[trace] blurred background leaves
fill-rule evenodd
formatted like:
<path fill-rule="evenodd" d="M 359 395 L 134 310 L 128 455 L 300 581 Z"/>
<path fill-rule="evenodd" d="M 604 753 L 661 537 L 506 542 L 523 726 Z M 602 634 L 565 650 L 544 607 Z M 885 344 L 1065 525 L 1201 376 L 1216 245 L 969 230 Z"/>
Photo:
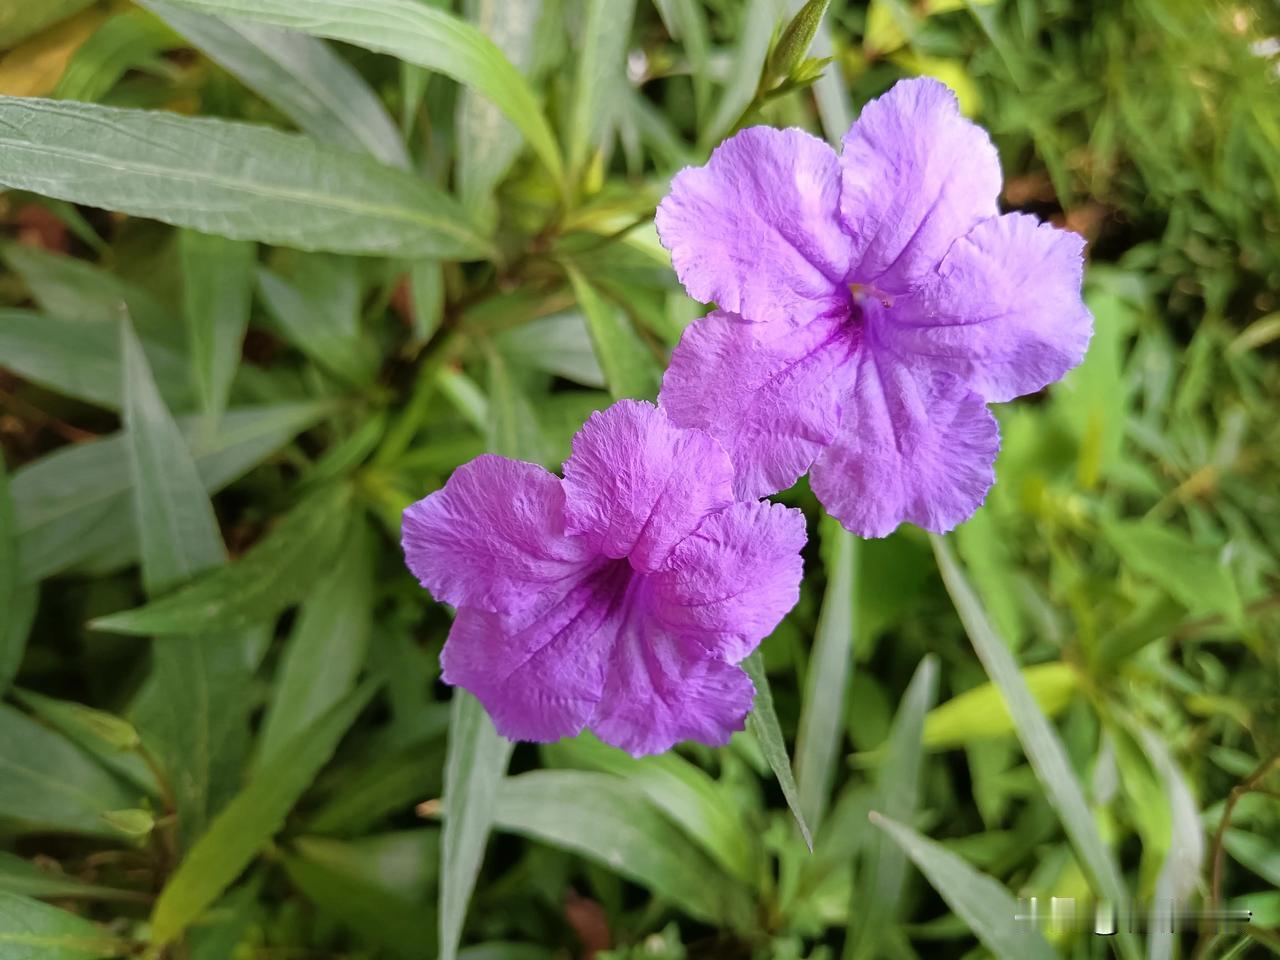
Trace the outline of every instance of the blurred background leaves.
<path fill-rule="evenodd" d="M 211 960 L 330 957 L 608 958 L 1221 957 L 1280 953 L 1280 374 L 1280 11 L 1265 2 L 1005 0 L 148 0 L 0 2 L 0 444 L 0 960 L 139 956 Z M 998 143 L 1006 178 L 1004 202 L 1085 234 L 1096 333 L 1085 363 L 1044 395 L 1001 407 L 999 481 L 979 514 L 943 541 L 910 530 L 860 543 L 829 521 L 802 484 L 781 496 L 811 519 L 802 601 L 748 665 L 762 693 L 748 729 L 722 751 L 693 746 L 638 762 L 587 737 L 538 748 L 499 740 L 477 702 L 438 683 L 438 655 L 450 622 L 402 569 L 398 514 L 486 449 L 558 467 L 581 420 L 616 397 L 654 397 L 670 346 L 703 308 L 683 296 L 651 224 L 672 173 L 745 124 L 800 125 L 837 142 L 861 105 L 905 75 L 940 77 Z M 1247 929 L 1120 935 L 1015 925 L 1018 898 L 1091 894 L 1253 910 Z"/>

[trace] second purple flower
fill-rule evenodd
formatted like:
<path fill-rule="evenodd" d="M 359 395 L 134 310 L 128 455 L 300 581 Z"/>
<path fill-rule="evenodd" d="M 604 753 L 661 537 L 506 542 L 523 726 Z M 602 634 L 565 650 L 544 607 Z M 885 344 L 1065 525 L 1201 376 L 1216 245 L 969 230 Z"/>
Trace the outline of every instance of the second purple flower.
<path fill-rule="evenodd" d="M 687 329 L 664 378 L 660 401 L 676 424 L 707 430 L 725 445 L 735 463 L 737 495 L 753 498 L 785 489 L 811 468 L 812 489 L 824 506 L 850 530 L 867 538 L 887 535 L 903 520 L 942 533 L 971 516 L 992 484 L 999 432 L 987 405 L 1039 390 L 1081 361 L 1091 333 L 1092 318 L 1080 299 L 1083 239 L 1020 214 L 999 215 L 1000 170 L 996 151 L 984 131 L 960 116 L 953 93 L 935 80 L 903 81 L 866 108 L 844 139 L 841 156 L 800 129 L 750 128 L 720 145 L 706 166 L 681 171 L 657 214 L 658 231 L 690 296 L 720 307 Z"/>

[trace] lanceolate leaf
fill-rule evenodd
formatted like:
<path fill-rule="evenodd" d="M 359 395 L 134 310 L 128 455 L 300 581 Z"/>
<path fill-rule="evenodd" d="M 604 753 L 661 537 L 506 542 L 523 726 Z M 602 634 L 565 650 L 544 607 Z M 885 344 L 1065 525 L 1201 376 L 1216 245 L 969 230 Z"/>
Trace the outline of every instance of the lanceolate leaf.
<path fill-rule="evenodd" d="M 0 889 L 0 955 L 7 960 L 103 960 L 107 958 L 125 956 L 133 952 L 130 944 L 109 935 L 96 925 L 70 912 Z"/>
<path fill-rule="evenodd" d="M 15 472 L 11 485 L 20 536 L 21 573 L 30 582 L 85 561 L 106 545 L 114 545 L 121 567 L 138 556 L 130 490 L 131 478 L 125 437 L 117 435 L 95 442 L 65 447 Z M 235 409 L 224 416 L 216 434 L 208 437 L 202 417 L 179 419 L 178 423 L 189 443 L 205 488 L 211 492 L 222 488 L 271 454 L 325 414 L 329 405 L 322 403 L 300 403 Z"/>
<path fill-rule="evenodd" d="M 743 890 L 721 873 L 635 790 L 607 774 L 562 771 L 535 771 L 503 781 L 496 811 L 497 824 L 503 829 L 517 832 L 576 852 L 647 886 L 652 892 L 667 899 L 685 913 L 705 921 L 730 925 L 745 904 Z"/>
<path fill-rule="evenodd" d="M 796 763 L 801 805 L 806 821 L 814 830 L 818 827 L 827 806 L 836 762 L 843 741 L 845 696 L 851 667 L 854 637 L 853 598 L 855 594 L 857 541 L 832 518 L 824 518 L 822 532 L 827 548 L 824 553 L 827 564 L 828 581 L 805 685 L 805 693 L 797 738 Z"/>
<path fill-rule="evenodd" d="M 253 271 L 256 250 L 252 243 L 233 240 L 193 231 L 181 231 L 179 243 L 182 260 L 184 307 L 192 379 L 200 408 L 214 425 L 222 414 L 239 361 L 252 303 Z"/>
<path fill-rule="evenodd" d="M 0 819 L 16 820 L 33 828 L 108 837 L 119 835 L 100 818 L 104 812 L 138 806 L 140 792 L 129 789 L 66 739 L 8 706 L 0 705 Z"/>
<path fill-rule="evenodd" d="M 489 833 L 493 825 L 498 796 L 513 746 L 511 742 L 499 736 L 480 702 L 464 690 L 456 689 L 452 696 L 445 775 L 445 822 L 441 846 L 439 909 L 439 960 L 456 960 L 468 904 L 477 879 Z"/>
<path fill-rule="evenodd" d="M 1037 706 L 1009 648 L 995 632 L 978 599 L 943 539 L 933 535 L 932 541 L 941 574 L 975 650 L 992 682 L 1000 689 L 1027 757 L 1051 804 L 1057 813 L 1085 872 L 1090 876 L 1096 894 L 1114 903 L 1125 902 L 1123 879 L 1114 858 L 1103 842 L 1088 807 L 1083 791 L 1072 770 L 1064 746 L 1049 721 Z M 1137 956 L 1132 937 L 1120 936 L 1117 942 L 1126 956 Z"/>
<path fill-rule="evenodd" d="M 579 171 L 592 151 L 600 148 L 604 137 L 610 130 L 622 95 L 626 88 L 625 53 L 635 8 L 635 0 L 585 0 L 573 98 L 569 121 L 568 150 L 570 170 Z"/>
<path fill-rule="evenodd" d="M 937 679 L 937 661 L 930 655 L 921 662 L 903 698 L 889 735 L 883 760 L 877 775 L 876 806 L 906 820 L 910 819 L 917 805 L 920 770 L 923 756 L 922 733 L 926 715 L 933 703 Z M 844 955 L 849 958 L 867 958 L 879 956 L 885 936 L 895 922 L 906 872 L 904 853 L 886 837 L 877 836 L 870 845 L 869 856 L 862 861 L 865 866 L 851 909 L 862 912 L 867 921 L 852 929 Z"/>
<path fill-rule="evenodd" d="M 0 696 L 4 693 L 16 673 L 24 651 L 34 605 L 35 587 L 21 582 L 18 531 L 8 477 L 2 457 L 0 457 Z"/>
<path fill-rule="evenodd" d="M 273 616 L 314 588 L 315 579 L 331 562 L 345 527 L 350 490 L 340 484 L 317 492 L 297 506 L 258 543 L 234 563 L 212 571 L 176 591 L 143 606 L 95 619 L 90 625 L 96 629 L 137 635 L 186 634 L 247 627 Z"/>
<path fill-rule="evenodd" d="M 954 853 L 883 814 L 871 813 L 872 821 L 906 853 L 956 914 L 961 917 L 982 943 L 999 960 L 1054 960 L 1058 955 L 1033 927 L 1021 925 L 1015 918 L 1019 912 L 1017 901 L 1001 884 L 976 870 Z"/>
<path fill-rule="evenodd" d="M 407 168 L 410 161 L 400 134 L 383 105 L 358 72 L 322 42 L 303 33 L 269 27 L 262 24 L 210 16 L 157 0 L 141 0 L 142 5 L 162 18 L 202 52 L 252 89 L 316 140 L 367 153 L 394 167 Z"/>
<path fill-rule="evenodd" d="M 157 594 L 225 561 L 225 552 L 218 525 L 187 443 L 162 401 L 137 338 L 127 320 L 119 326 L 124 388 L 123 417 L 143 566 L 143 577 L 149 593 Z"/>
<path fill-rule="evenodd" d="M 597 356 L 612 395 L 616 398 L 646 398 L 656 393 L 658 374 L 653 359 L 621 310 L 604 299 L 575 266 L 566 266 L 574 292 L 586 321 Z"/>
<path fill-rule="evenodd" d="M 177 0 L 181 6 L 211 14 L 243 18 L 366 47 L 445 74 L 491 99 L 516 124 L 557 182 L 562 178 L 563 162 L 553 134 L 528 83 L 492 42 L 474 27 L 452 15 L 415 0 L 307 0 L 306 4 L 289 0 Z"/>
<path fill-rule="evenodd" d="M 208 817 L 238 777 L 247 746 L 249 705 L 242 694 L 252 673 L 232 635 L 202 632 L 191 639 L 157 638 L 153 656 L 153 673 L 138 705 L 138 720 L 147 741 L 162 759 L 176 803 L 180 835 L 188 846 L 203 831 Z M 124 426 L 130 456 L 135 518 L 141 550 L 143 581 L 150 595 L 160 594 L 226 562 L 226 553 L 214 513 L 186 441 L 158 395 L 139 346 L 127 322 L 120 326 L 125 381 Z"/>
<path fill-rule="evenodd" d="M 546 755 L 558 765 L 598 771 L 617 776 L 636 788 L 651 804 L 684 830 L 689 839 L 698 844 L 730 874 L 745 884 L 754 885 L 758 878 L 758 847 L 727 791 L 722 791 L 713 778 L 701 768 L 673 752 L 634 759 L 622 751 L 603 744 L 589 734 L 546 747 Z"/>
<path fill-rule="evenodd" d="M 752 681 L 756 691 L 754 706 L 747 719 L 747 726 L 757 739 L 809 849 L 813 850 L 813 840 L 801 806 L 800 796 L 775 709 L 761 653 L 756 651 L 743 661 L 742 666 Z"/>
<path fill-rule="evenodd" d="M 315 583 L 314 589 L 303 601 L 292 633 L 282 655 L 278 669 L 273 700 L 269 708 L 259 737 L 257 769 L 268 769 L 280 759 L 279 751 L 352 689 L 365 659 L 372 627 L 373 571 L 372 537 L 365 520 L 355 518 L 331 570 Z"/>
<path fill-rule="evenodd" d="M 463 202 L 472 210 L 482 209 L 518 154 L 521 144 L 518 132 L 493 103 L 467 88 L 460 95 L 457 109 L 459 194 Z M 465 6 L 469 17 L 504 53 L 515 67 L 526 73 L 534 58 L 534 44 L 539 20 L 543 12 L 543 0 L 469 0 Z"/>
<path fill-rule="evenodd" d="M 122 382 L 117 323 L 82 319 L 70 319 L 22 310 L 0 310 L 0 364 L 23 378 L 64 395 L 110 409 L 119 409 L 122 395 Z M 159 389 L 168 403 L 177 406 L 186 403 L 189 393 L 187 365 L 177 351 L 164 344 L 152 341 L 143 344 Z"/>
<path fill-rule="evenodd" d="M 121 890 L 88 883 L 72 877 L 41 868 L 16 855 L 0 852 L 0 893 L 16 894 L 28 897 L 66 899 L 125 900 L 145 900 L 145 895 L 129 890 Z"/>
<path fill-rule="evenodd" d="M 37 99 L 0 97 L 0 148 L 5 154 L 0 183 L 61 199 L 114 210 L 237 239 L 256 240 L 308 250 L 468 259 L 486 256 L 490 245 L 469 222 L 461 206 L 424 180 L 366 158 L 261 126 L 151 111 L 130 110 Z"/>
<path fill-rule="evenodd" d="M 289 743 L 276 764 L 259 772 L 215 820 L 169 880 L 158 900 L 152 915 L 152 940 L 157 946 L 169 943 L 203 913 L 249 864 L 261 846 L 279 831 L 288 813 L 335 751 L 339 742 L 376 690 L 368 683 L 345 698 Z"/>

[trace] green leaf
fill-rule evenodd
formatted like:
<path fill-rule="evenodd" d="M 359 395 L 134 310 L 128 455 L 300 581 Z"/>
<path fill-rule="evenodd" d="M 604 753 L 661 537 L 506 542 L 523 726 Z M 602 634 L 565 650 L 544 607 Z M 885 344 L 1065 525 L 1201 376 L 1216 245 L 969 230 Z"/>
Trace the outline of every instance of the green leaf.
<path fill-rule="evenodd" d="M 709 122 L 703 126 L 698 144 L 705 153 L 712 146 L 719 143 L 751 103 L 769 51 L 775 25 L 776 7 L 774 0 L 748 0 L 727 75 L 716 107 Z"/>
<path fill-rule="evenodd" d="M 367 158 L 318 144 L 308 138 L 249 124 L 30 98 L 0 97 L 0 147 L 6 155 L 0 183 L 72 202 L 97 206 L 232 238 L 336 252 L 471 259 L 487 255 L 490 247 L 455 201 L 425 181 Z"/>
<path fill-rule="evenodd" d="M 376 374 L 378 358 L 371 345 L 360 338 L 360 279 L 354 259 L 319 254 L 296 257 L 292 281 L 261 268 L 257 275 L 258 289 L 264 303 L 289 340 L 303 352 L 337 376 L 355 385 L 367 385 Z"/>
<path fill-rule="evenodd" d="M 84 882 L 75 877 L 43 869 L 13 854 L 0 852 L 0 893 L 16 894 L 28 897 L 56 899 L 83 899 L 137 901 L 145 901 L 146 895 L 130 890 L 120 890 Z M 0 956 L 6 955 L 0 950 Z"/>
<path fill-rule="evenodd" d="M 115 547 L 120 567 L 137 557 L 128 451 L 122 434 L 97 441 L 67 446 L 15 472 L 11 489 L 17 511 L 22 574 L 31 582 L 87 560 L 107 546 Z M 328 403 L 296 403 L 242 408 L 228 412 L 215 435 L 207 437 L 202 418 L 183 418 L 178 421 L 195 457 L 205 489 L 211 492 L 221 489 L 280 448 L 328 411 Z"/>
<path fill-rule="evenodd" d="M 438 261 L 418 259 L 410 266 L 410 294 L 413 330 L 419 340 L 426 341 L 437 331 L 443 318 L 446 294 L 443 264 Z"/>
<path fill-rule="evenodd" d="M 127 10 L 108 19 L 96 28 L 88 40 L 74 52 L 52 95 L 58 99 L 92 102 L 101 100 L 129 70 L 159 66 L 160 54 L 176 44 L 172 33 L 153 18 L 140 11 Z"/>
<path fill-rule="evenodd" d="M 456 112 L 458 189 L 461 201 L 471 210 L 480 211 L 491 204 L 493 190 L 503 179 L 519 152 L 522 141 L 517 131 L 496 106 L 465 86 L 458 99 Z M 543 13 L 543 0 L 528 0 L 515 4 L 494 0 L 467 0 L 464 9 L 477 28 L 489 37 L 518 70 L 527 76 L 534 60 L 537 29 Z"/>
<path fill-rule="evenodd" d="M 293 631 L 282 653 L 274 685 L 274 692 L 259 735 L 257 769 L 269 769 L 280 760 L 279 751 L 352 690 L 364 663 L 372 629 L 373 583 L 372 534 L 363 518 L 356 518 L 331 570 L 325 573 L 302 603 Z"/>
<path fill-rule="evenodd" d="M 149 594 L 160 594 L 204 571 L 222 564 L 226 556 L 218 524 L 186 441 L 159 394 L 139 342 L 126 319 L 119 328 L 124 384 L 123 418 L 143 567 L 143 578 Z"/>
<path fill-rule="evenodd" d="M 1160 871 L 1156 881 L 1152 904 L 1167 909 L 1164 905 L 1183 904 L 1194 894 L 1205 860 L 1205 835 L 1195 797 L 1185 776 L 1179 768 L 1168 745 L 1157 733 L 1143 726 L 1135 730 L 1138 740 L 1159 777 L 1161 790 L 1169 808 L 1167 839 Z M 1157 924 L 1148 930 L 1148 960 L 1172 960 L 1176 935 L 1167 925 Z"/>
<path fill-rule="evenodd" d="M 0 356 L 5 367 L 27 380 L 62 394 L 113 410 L 119 408 L 122 395 L 122 379 L 117 322 L 105 323 L 94 320 L 68 319 L 21 310 L 0 310 Z M 144 346 L 162 395 L 171 405 L 182 406 L 190 395 L 186 363 L 178 352 L 162 344 L 148 341 Z"/>
<path fill-rule="evenodd" d="M 465 86 L 472 87 L 495 103 L 523 134 L 557 183 L 563 178 L 563 162 L 553 134 L 528 83 L 485 34 L 456 17 L 415 0 L 308 0 L 304 4 L 291 0 L 179 0 L 177 5 L 211 14 L 238 17 L 365 47 L 445 74 Z"/>
<path fill-rule="evenodd" d="M 496 336 L 495 341 L 502 353 L 514 363 L 564 378 L 589 387 L 604 388 L 605 381 L 584 315 L 577 311 L 565 311 L 521 324 Z"/>
<path fill-rule="evenodd" d="M 399 132 L 382 103 L 358 72 L 324 43 L 305 34 L 251 22 L 210 16 L 157 0 L 140 0 L 142 5 L 157 15 L 217 64 L 227 70 L 317 141 L 368 154 L 391 166 L 408 169 L 411 163 Z"/>
<path fill-rule="evenodd" d="M 57 733 L 31 720 L 11 707 L 0 705 L 0 819 L 13 820 L 31 829 L 114 837 L 118 835 L 102 820 L 103 812 L 135 806 L 139 798 L 138 792 L 127 788 L 88 756 Z"/>
<path fill-rule="evenodd" d="M 776 712 L 761 653 L 757 650 L 743 661 L 742 666 L 750 678 L 756 691 L 753 709 L 747 719 L 747 728 L 755 737 L 774 775 L 809 850 L 813 851 L 813 839 L 802 809 L 799 790 L 795 780 Z"/>
<path fill-rule="evenodd" d="M 1117 904 L 1125 901 L 1124 881 L 1114 858 L 1104 844 L 1061 741 L 1048 719 L 1038 708 L 1010 650 L 993 629 L 986 614 L 942 537 L 930 536 L 940 572 L 972 644 L 989 677 L 1002 694 L 1014 723 L 1015 731 L 1051 806 L 1058 816 L 1096 895 Z M 1116 943 L 1127 958 L 1138 956 L 1132 937 L 1121 934 Z"/>
<path fill-rule="evenodd" d="M 420 960 L 423 943 L 429 940 L 436 918 L 424 902 L 428 880 L 435 877 L 425 866 L 437 862 L 438 831 L 421 829 L 362 838 L 352 842 L 302 836 L 292 844 L 293 852 L 284 856 L 284 865 L 295 885 L 326 914 L 358 934 L 364 942 L 384 945 L 393 955 L 411 960 Z"/>
<path fill-rule="evenodd" d="M 592 152 L 603 148 L 605 136 L 611 133 L 622 95 L 626 88 L 625 64 L 636 0 L 585 0 L 572 101 L 570 106 L 567 135 L 569 170 L 580 172 Z"/>
<path fill-rule="evenodd" d="M 613 398 L 647 398 L 656 394 L 659 378 L 653 359 L 621 310 L 604 299 L 576 267 L 566 264 L 566 270 L 587 324 L 599 363 Z"/>
<path fill-rule="evenodd" d="M 290 742 L 275 765 L 256 774 L 210 826 L 170 878 L 157 901 L 151 918 L 153 943 L 159 947 L 173 941 L 217 899 L 253 859 L 260 848 L 282 829 L 286 816 L 331 757 L 341 739 L 374 694 L 375 686 L 367 683 L 342 700 L 305 731 Z"/>
<path fill-rule="evenodd" d="M 828 803 L 837 759 L 842 749 L 846 692 L 850 675 L 855 632 L 853 599 L 857 574 L 857 539 L 831 518 L 824 516 L 821 531 L 828 579 L 807 673 L 804 698 L 797 736 L 796 767 L 801 809 L 812 830 L 818 828 Z"/>
<path fill-rule="evenodd" d="M 755 885 L 758 879 L 760 852 L 730 797 L 705 771 L 674 753 L 635 758 L 618 749 L 605 745 L 588 734 L 543 748 L 557 766 L 566 766 L 612 774 L 632 785 L 658 809 L 679 826 L 732 876 L 747 885 Z"/>
<path fill-rule="evenodd" d="M 514 744 L 498 734 L 483 707 L 471 694 L 457 687 L 452 696 L 445 775 L 444 807 L 445 821 L 442 835 L 439 900 L 439 960 L 456 960 L 468 903 L 473 892 L 490 831 L 493 827 L 499 800 L 499 792 Z"/>
<path fill-rule="evenodd" d="M 611 776 L 585 771 L 533 771 L 502 782 L 495 817 L 498 827 L 572 851 L 645 886 L 691 916 L 712 923 L 729 923 L 745 905 L 744 890 L 719 871 L 633 788 Z"/>
<path fill-rule="evenodd" d="M 232 635 L 203 632 L 182 641 L 158 637 L 153 654 L 153 673 L 136 710 L 149 744 L 163 760 L 177 805 L 181 836 L 188 847 L 202 833 L 208 818 L 238 777 L 247 747 L 249 706 L 242 693 L 253 673 Z M 130 455 L 134 509 L 141 552 L 143 581 L 150 596 L 161 594 L 225 563 L 226 554 L 216 518 L 186 441 L 158 395 L 140 349 L 126 321 L 120 328 L 125 379 L 124 427 Z M 205 625 L 194 619 L 196 630 Z"/>
<path fill-rule="evenodd" d="M 134 952 L 130 944 L 112 937 L 92 923 L 76 915 L 31 899 L 0 890 L 0 956 L 7 960 L 98 960 L 129 955 Z"/>
<path fill-rule="evenodd" d="M 963 692 L 932 710 L 925 721 L 923 743 L 929 749 L 947 749 L 1013 733 L 1015 726 L 999 688 L 990 682 Z M 1079 674 L 1075 668 L 1060 660 L 1022 668 L 1021 673 L 1023 681 L 1039 707 L 1048 716 L 1056 716 L 1073 700 L 1079 686 Z"/>
<path fill-rule="evenodd" d="M 1154 582 L 1195 614 L 1218 613 L 1236 625 L 1243 623 L 1244 615 L 1240 595 L 1230 570 L 1225 563 L 1222 551 L 1199 546 L 1180 534 L 1150 521 L 1108 521 L 1103 524 L 1104 532 L 1127 566 L 1139 575 Z"/>
<path fill-rule="evenodd" d="M 22 581 L 19 550 L 19 536 L 8 474 L 0 455 L 0 696 L 6 691 L 17 671 L 22 659 L 35 607 L 36 589 Z"/>
<path fill-rule="evenodd" d="M 240 362 L 242 345 L 251 310 L 256 249 L 252 243 L 237 241 L 193 231 L 180 231 L 179 239 L 183 279 L 184 309 L 194 391 L 202 411 L 214 426 L 225 410 L 233 379 Z"/>
<path fill-rule="evenodd" d="M 121 717 L 74 702 L 47 697 L 28 690 L 14 688 L 11 693 L 18 702 L 81 748 L 91 754 L 104 766 L 120 777 L 152 796 L 158 796 L 160 792 L 155 775 L 142 758 L 135 752 L 140 742 L 139 734 L 134 725 Z"/>
<path fill-rule="evenodd" d="M 1020 913 L 1017 902 L 1005 887 L 990 877 L 976 870 L 960 857 L 940 845 L 886 816 L 873 812 L 870 816 L 874 824 L 888 835 L 912 860 L 951 909 L 962 919 L 997 960 L 1053 960 L 1059 955 L 1046 942 L 1039 931 L 1029 926 L 1020 926 L 1014 918 Z"/>
<path fill-rule="evenodd" d="M 173 311 L 148 291 L 84 260 L 19 244 L 0 246 L 0 257 L 20 277 L 41 310 L 60 319 L 99 322 L 115 337 L 117 324 L 125 311 L 146 345 L 159 344 L 179 353 L 183 345 L 179 326 L 174 323 Z M 114 348 L 105 352 L 115 357 L 119 351 Z M 156 359 L 148 350 L 148 356 L 156 366 Z"/>
<path fill-rule="evenodd" d="M 922 737 L 925 718 L 934 700 L 937 677 L 937 660 L 931 654 L 921 661 L 904 695 L 890 731 L 883 760 L 877 774 L 875 807 L 891 811 L 905 820 L 911 820 L 917 805 L 923 752 Z M 879 957 L 886 935 L 897 919 L 906 872 L 906 865 L 902 850 L 878 834 L 871 843 L 851 909 L 866 917 L 847 940 L 845 954 L 848 958 Z"/>
<path fill-rule="evenodd" d="M 558 460 L 548 450 L 535 408 L 511 365 L 497 350 L 492 348 L 487 352 L 488 370 L 488 400 L 487 446 L 492 451 L 502 450 L 505 456 L 537 463 Z"/>
<path fill-rule="evenodd" d="M 351 491 L 346 485 L 335 485 L 316 492 L 293 509 L 278 525 L 236 562 L 211 571 L 178 590 L 141 607 L 97 618 L 89 624 L 93 629 L 137 635 L 187 634 L 244 628 L 269 619 L 313 590 L 316 578 L 333 560 L 346 523 L 345 512 Z"/>

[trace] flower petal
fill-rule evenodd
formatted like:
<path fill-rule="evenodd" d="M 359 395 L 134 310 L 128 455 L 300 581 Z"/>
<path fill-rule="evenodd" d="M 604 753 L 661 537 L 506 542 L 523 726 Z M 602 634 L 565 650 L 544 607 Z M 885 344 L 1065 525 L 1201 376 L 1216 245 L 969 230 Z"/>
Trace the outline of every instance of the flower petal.
<path fill-rule="evenodd" d="M 754 685 L 739 667 L 702 656 L 697 646 L 672 634 L 638 610 L 628 618 L 611 653 L 604 690 L 590 726 L 599 738 L 636 756 L 663 752 L 682 740 L 694 740 L 713 746 L 724 746 L 735 731 L 742 730 L 754 699 Z"/>
<path fill-rule="evenodd" d="M 980 220 L 996 215 L 1001 178 L 997 153 L 985 131 L 961 116 L 955 96 L 948 87 L 928 77 L 899 81 L 889 92 L 867 104 L 843 140 L 840 212 L 855 242 L 852 279 L 893 295 L 909 290 L 935 269 L 952 243 Z"/>
<path fill-rule="evenodd" d="M 808 317 L 823 309 L 832 296 L 841 296 L 850 261 L 850 242 L 839 221 L 840 166 L 835 153 L 823 142 L 801 130 L 751 127 L 726 140 L 713 152 L 706 166 L 681 170 L 657 211 L 656 225 L 663 244 L 672 254 L 673 266 L 690 296 L 755 321 Z"/>
<path fill-rule="evenodd" d="M 541 588 L 577 574 L 588 556 L 584 543 L 567 539 L 563 528 L 564 496 L 559 480 L 539 466 L 492 455 L 484 455 L 458 468 L 442 489 L 409 506 L 403 515 L 402 544 L 408 567 L 437 600 L 457 606 L 467 605 L 498 612 L 517 612 L 527 607 Z"/>
<path fill-rule="evenodd" d="M 840 429 L 841 396 L 848 390 L 858 335 L 856 328 L 838 315 L 820 317 L 800 327 L 749 323 L 732 314 L 714 312 L 690 325 L 677 347 L 663 381 L 660 402 L 675 423 L 708 431 L 726 448 L 734 464 L 734 487 L 739 498 L 754 499 L 792 486 Z"/>
<path fill-rule="evenodd" d="M 443 681 L 467 689 L 481 701 L 501 734 L 511 739 L 546 742 L 579 733 L 595 711 L 604 686 L 606 662 L 618 632 L 619 618 L 633 574 L 627 565 L 603 560 L 578 580 L 542 591 L 533 607 L 518 615 L 504 615 L 468 608 L 461 608 L 442 653 Z"/>
<path fill-rule="evenodd" d="M 988 401 L 999 402 L 1039 390 L 1057 380 L 1082 360 L 1092 332 L 1092 318 L 1081 298 L 1083 239 L 1074 233 L 1059 230 L 1025 214 L 1009 214 L 980 222 L 951 248 L 940 267 L 937 280 L 923 287 L 915 303 L 904 302 L 887 311 L 884 338 L 891 340 L 892 348 L 960 377 Z"/>
<path fill-rule="evenodd" d="M 699 529 L 674 549 L 668 569 L 649 577 L 650 589 L 646 596 L 652 615 L 668 629 L 697 643 L 708 655 L 734 664 L 748 656 L 798 602 L 803 566 L 800 552 L 806 541 L 805 519 L 802 512 L 773 502 L 741 502 L 706 519 Z"/>
<path fill-rule="evenodd" d="M 861 352 L 853 394 L 848 397 L 840 436 L 815 463 L 809 480 L 816 497 L 847 529 L 863 537 L 884 537 L 905 520 L 936 533 L 945 533 L 975 512 L 994 480 L 993 465 L 999 443 L 997 425 L 981 397 L 952 375 L 904 365 L 870 346 Z"/>
<path fill-rule="evenodd" d="M 705 516 L 733 502 L 733 466 L 725 450 L 706 432 L 677 428 L 664 411 L 649 403 L 623 400 L 591 416 L 573 439 L 573 454 L 564 464 L 565 520 L 568 533 L 581 534 L 591 548 L 612 558 L 629 557 L 634 569 L 647 572 L 662 566 L 674 545 L 695 529 Z"/>

